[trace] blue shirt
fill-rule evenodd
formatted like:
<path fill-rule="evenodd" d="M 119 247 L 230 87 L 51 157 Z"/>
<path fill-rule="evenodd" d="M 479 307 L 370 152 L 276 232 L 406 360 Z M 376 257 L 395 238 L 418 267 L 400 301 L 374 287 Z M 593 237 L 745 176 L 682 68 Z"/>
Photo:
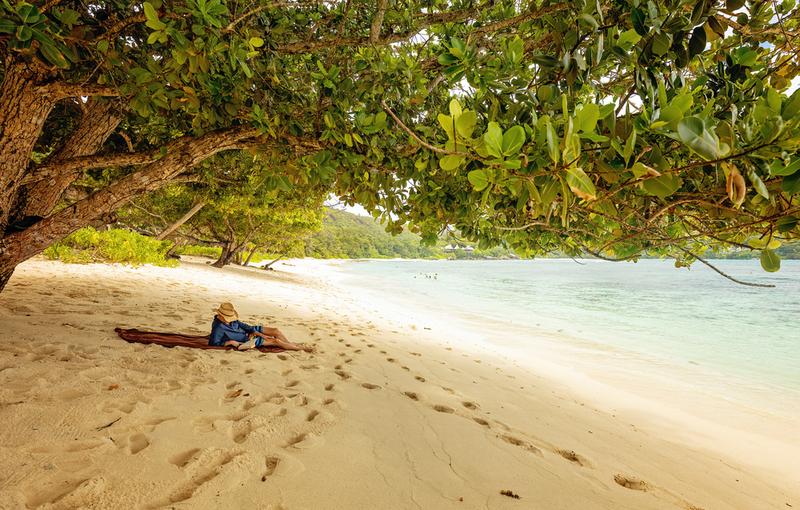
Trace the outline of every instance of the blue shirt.
<path fill-rule="evenodd" d="M 256 331 L 261 332 L 262 326 L 253 326 L 240 321 L 233 321 L 227 324 L 215 317 L 212 323 L 209 345 L 216 346 L 222 346 L 227 341 L 231 340 L 239 342 L 243 342 L 247 341 L 250 334 Z"/>

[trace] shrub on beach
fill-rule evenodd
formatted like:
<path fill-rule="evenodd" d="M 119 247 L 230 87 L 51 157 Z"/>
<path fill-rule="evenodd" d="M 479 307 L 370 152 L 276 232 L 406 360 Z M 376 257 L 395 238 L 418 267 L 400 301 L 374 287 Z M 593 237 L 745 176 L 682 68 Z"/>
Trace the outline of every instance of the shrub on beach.
<path fill-rule="evenodd" d="M 166 258 L 166 254 L 172 245 L 171 241 L 161 241 L 124 229 L 113 229 L 98 231 L 91 227 L 86 227 L 75 232 L 60 242 L 49 247 L 43 254 L 48 258 L 69 263 L 110 262 L 135 265 L 150 264 L 160 266 L 176 266 L 178 261 Z"/>

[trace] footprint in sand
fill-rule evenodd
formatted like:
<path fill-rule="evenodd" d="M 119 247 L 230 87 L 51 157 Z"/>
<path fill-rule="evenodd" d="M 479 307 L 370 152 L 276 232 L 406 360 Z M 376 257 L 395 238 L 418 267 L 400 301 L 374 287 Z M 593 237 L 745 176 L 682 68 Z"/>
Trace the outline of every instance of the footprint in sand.
<path fill-rule="evenodd" d="M 326 384 L 324 387 L 325 391 L 331 391 L 333 390 L 335 385 L 333 384 Z"/>
<path fill-rule="evenodd" d="M 414 392 L 407 391 L 403 393 L 403 394 L 412 400 L 417 401 L 419 400 L 419 398 L 418 394 Z"/>
<path fill-rule="evenodd" d="M 478 404 L 470 401 L 464 401 L 463 403 L 462 401 L 462 406 L 470 410 L 476 410 L 479 408 Z"/>
<path fill-rule="evenodd" d="M 557 453 L 567 460 L 576 464 L 583 467 L 585 466 L 589 466 L 590 464 L 587 459 L 573 451 L 574 450 L 557 449 L 556 452 Z"/>
<path fill-rule="evenodd" d="M 434 405 L 433 408 L 436 411 L 442 413 L 451 414 L 455 412 L 456 411 L 452 408 L 448 406 L 442 405 Z"/>
<path fill-rule="evenodd" d="M 128 439 L 128 450 L 130 454 L 134 455 L 140 452 L 146 448 L 150 445 L 149 439 L 143 434 L 139 433 L 132 436 Z"/>
<path fill-rule="evenodd" d="M 306 420 L 308 422 L 310 422 L 315 420 L 319 414 L 319 412 L 315 410 L 313 410 L 307 415 Z"/>
<path fill-rule="evenodd" d="M 264 483 L 268 478 L 268 477 L 272 476 L 276 469 L 280 461 L 279 457 L 274 457 L 268 456 L 265 460 L 266 468 L 265 472 L 261 479 Z"/>
<path fill-rule="evenodd" d="M 619 485 L 625 488 L 633 490 L 643 491 L 647 491 L 649 487 L 647 482 L 633 477 L 627 476 L 620 474 L 616 474 L 614 477 L 614 481 Z"/>
<path fill-rule="evenodd" d="M 426 382 L 426 379 L 424 377 L 420 376 L 415 376 L 415 379 L 420 382 Z"/>
<path fill-rule="evenodd" d="M 302 433 L 293 437 L 287 442 L 286 447 L 289 448 L 305 449 L 314 447 L 323 443 L 324 441 L 322 438 L 311 433 Z"/>
<path fill-rule="evenodd" d="M 189 473 L 190 479 L 175 486 L 173 488 L 168 496 L 152 503 L 144 508 L 155 509 L 188 500 L 204 485 L 221 474 L 227 464 L 243 453 L 224 451 L 205 451 L 189 458 L 185 467 Z"/>
<path fill-rule="evenodd" d="M 335 370 L 334 373 L 339 376 L 342 380 L 346 380 L 350 378 L 351 378 L 350 374 L 342 370 Z"/>
<path fill-rule="evenodd" d="M 499 436 L 502 440 L 508 443 L 522 448 L 530 452 L 541 456 L 542 454 L 541 450 L 538 448 L 525 441 L 510 435 L 504 434 Z"/>
<path fill-rule="evenodd" d="M 178 467 L 182 468 L 186 466 L 200 450 L 200 448 L 195 448 L 179 453 L 170 457 L 168 460 L 170 463 Z"/>
<path fill-rule="evenodd" d="M 375 389 L 379 389 L 382 387 L 371 383 L 362 383 L 361 386 L 367 389 L 373 390 Z"/>
<path fill-rule="evenodd" d="M 476 417 L 474 417 L 473 420 L 477 423 L 481 425 L 486 427 L 490 427 L 490 425 L 488 421 L 484 419 Z"/>
<path fill-rule="evenodd" d="M 322 403 L 323 405 L 327 406 L 334 403 L 335 401 L 334 399 L 330 398 L 323 400 Z"/>

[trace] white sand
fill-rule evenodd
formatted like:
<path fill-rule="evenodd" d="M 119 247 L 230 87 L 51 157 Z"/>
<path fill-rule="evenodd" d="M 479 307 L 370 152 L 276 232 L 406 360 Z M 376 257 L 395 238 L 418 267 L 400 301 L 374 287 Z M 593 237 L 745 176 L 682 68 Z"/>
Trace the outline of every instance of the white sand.
<path fill-rule="evenodd" d="M 402 327 L 409 323 L 395 311 L 377 315 L 362 306 L 358 297 L 345 295 L 325 263 L 295 260 L 276 273 L 230 267 L 220 271 L 195 262 L 176 269 L 103 265 L 80 266 L 35 260 L 22 264 L 0 298 L 0 508 L 84 508 L 447 509 L 782 509 L 800 507 L 796 473 L 727 453 L 709 439 L 714 424 L 697 431 L 662 422 L 646 409 L 616 411 L 602 398 L 590 398 L 559 380 L 459 346 L 460 334 L 439 323 L 431 332 Z M 269 354 L 174 349 L 125 343 L 114 335 L 114 326 L 206 333 L 211 317 L 210 308 L 225 300 L 234 301 L 244 321 L 277 325 L 293 340 L 317 342 L 318 353 Z M 500 495 L 510 489 L 522 499 Z"/>

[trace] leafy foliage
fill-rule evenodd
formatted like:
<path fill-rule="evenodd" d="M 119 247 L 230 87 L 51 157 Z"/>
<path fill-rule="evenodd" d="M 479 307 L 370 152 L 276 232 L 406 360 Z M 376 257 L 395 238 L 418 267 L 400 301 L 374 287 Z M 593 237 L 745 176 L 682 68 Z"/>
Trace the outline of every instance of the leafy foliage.
<path fill-rule="evenodd" d="M 124 229 L 95 230 L 91 227 L 86 227 L 75 232 L 60 242 L 52 245 L 43 253 L 46 257 L 72 263 L 106 262 L 136 265 L 149 264 L 160 266 L 173 266 L 178 265 L 176 261 L 165 257 L 172 243 L 168 241 L 158 241 L 152 238 Z"/>
<path fill-rule="evenodd" d="M 689 264 L 709 249 L 733 246 L 761 249 L 774 269 L 772 243 L 798 238 L 800 210 L 800 92 L 786 93 L 798 73 L 797 40 L 800 18 L 796 2 L 742 2 L 707 0 L 632 0 L 556 2 L 416 2 L 392 5 L 378 20 L 374 2 L 223 3 L 219 0 L 112 2 L 100 5 L 62 2 L 43 12 L 32 4 L 2 2 L 1 38 L 14 55 L 51 64 L 64 81 L 114 87 L 131 112 L 124 125 L 137 149 L 157 149 L 179 135 L 244 125 L 257 126 L 262 136 L 250 139 L 275 169 L 274 181 L 279 188 L 327 188 L 351 204 L 360 203 L 399 233 L 406 226 L 432 244 L 442 230 L 451 226 L 482 248 L 506 243 L 525 256 L 554 252 L 629 261 L 649 252 Z M 58 146 L 59 139 L 36 147 L 43 154 Z M 220 200 L 230 218 L 237 203 Z M 208 167 L 199 171 L 224 177 L 226 171 Z"/>

